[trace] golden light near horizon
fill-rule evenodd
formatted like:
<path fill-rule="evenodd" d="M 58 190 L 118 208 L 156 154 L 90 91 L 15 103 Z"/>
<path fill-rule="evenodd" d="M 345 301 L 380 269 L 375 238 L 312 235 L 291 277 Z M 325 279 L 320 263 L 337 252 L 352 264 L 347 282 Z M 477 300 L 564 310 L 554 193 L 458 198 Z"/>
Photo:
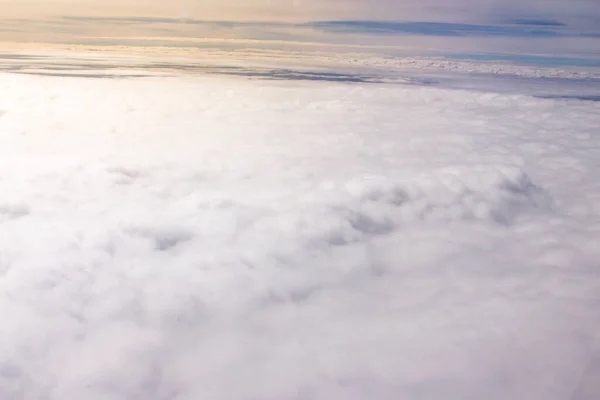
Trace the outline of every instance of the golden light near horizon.
<path fill-rule="evenodd" d="M 110 0 L 106 1 L 98 0 L 0 0 L 0 18 L 18 17 L 23 18 L 36 18 L 79 15 L 92 16 L 157 16 L 187 18 L 231 20 L 296 20 L 329 9 L 331 5 L 313 0 L 247 0 L 243 1 L 229 0 L 176 0 L 172 1 L 156 0 Z M 338 3 L 336 7 L 341 10 L 345 7 L 338 8 L 343 3 Z"/>
<path fill-rule="evenodd" d="M 304 22 L 316 18 L 333 18 L 344 15 L 344 8 L 354 1 L 338 0 L 255 0 L 177 0 L 170 1 L 158 0 L 22 0 L 16 2 L 11 0 L 0 0 L 0 42 L 11 42 L 77 43 L 92 37 L 98 38 L 120 36 L 164 36 L 165 30 L 170 30 L 169 36 L 177 36 L 213 38 L 229 38 L 243 36 L 243 33 L 216 26 L 212 28 L 182 25 L 174 26 L 177 21 L 195 20 L 210 21 L 272 21 L 288 23 Z M 171 21 L 162 24 L 158 21 L 152 24 L 127 24 L 109 20 L 112 18 L 132 19 L 141 18 L 157 18 Z"/>

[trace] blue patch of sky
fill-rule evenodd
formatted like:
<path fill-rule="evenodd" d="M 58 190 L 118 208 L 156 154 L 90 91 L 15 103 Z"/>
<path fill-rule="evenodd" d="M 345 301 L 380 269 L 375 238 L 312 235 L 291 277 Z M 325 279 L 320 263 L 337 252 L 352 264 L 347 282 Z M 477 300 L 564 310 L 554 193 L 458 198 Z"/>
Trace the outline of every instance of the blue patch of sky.
<path fill-rule="evenodd" d="M 428 22 L 357 21 L 325 21 L 313 22 L 306 24 L 312 28 L 341 33 L 352 33 L 398 35 L 413 35 L 455 37 L 471 36 L 486 37 L 598 37 L 599 32 L 577 32 L 564 29 L 562 24 L 548 21 L 537 21 L 516 21 L 509 25 L 494 25 Z"/>
<path fill-rule="evenodd" d="M 515 20 L 509 20 L 505 22 L 508 24 L 523 25 L 538 26 L 561 27 L 566 26 L 566 25 L 556 20 L 533 19 L 517 19 Z"/>

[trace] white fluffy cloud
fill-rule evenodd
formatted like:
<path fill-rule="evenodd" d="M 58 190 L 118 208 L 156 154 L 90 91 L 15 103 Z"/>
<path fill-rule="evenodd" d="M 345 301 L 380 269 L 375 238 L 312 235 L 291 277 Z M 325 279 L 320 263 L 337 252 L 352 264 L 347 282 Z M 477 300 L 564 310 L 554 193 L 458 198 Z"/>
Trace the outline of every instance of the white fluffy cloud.
<path fill-rule="evenodd" d="M 361 85 L 289 82 L 203 76 L 142 79 L 75 79 L 0 73 L 0 399 L 175 400 L 325 399 L 330 400 L 599 399 L 600 354 L 599 275 L 600 191 L 600 148 L 598 103 L 406 85 Z M 131 59 L 94 56 L 99 65 L 121 64 L 131 74 Z M 542 80 L 546 91 L 568 84 L 569 92 L 579 92 L 579 82 Z M 488 80 L 486 85 L 496 86 L 538 84 L 524 79 Z M 71 74 L 77 72 L 55 63 L 37 73 Z M 73 63 L 87 62 L 83 54 L 73 53 Z M 471 74 L 465 86 L 477 82 Z"/>

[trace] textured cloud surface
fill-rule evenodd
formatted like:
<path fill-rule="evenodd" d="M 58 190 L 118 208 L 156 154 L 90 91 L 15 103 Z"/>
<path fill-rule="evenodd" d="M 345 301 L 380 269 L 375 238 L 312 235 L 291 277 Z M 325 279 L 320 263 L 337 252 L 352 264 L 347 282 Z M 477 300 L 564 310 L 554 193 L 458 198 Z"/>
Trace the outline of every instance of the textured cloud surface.
<path fill-rule="evenodd" d="M 89 78 L 66 78 L 78 71 L 56 63 L 36 72 L 25 55 L 20 73 L 60 74 L 64 77 L 0 74 L 0 399 L 76 400 L 267 400 L 464 399 L 600 400 L 600 270 L 600 179 L 599 102 L 447 89 L 433 86 L 334 83 L 287 76 L 296 81 L 247 79 L 225 74 L 131 79 L 92 79 L 90 67 L 78 66 Z M 527 79 L 485 80 L 493 88 L 542 84 L 546 90 L 566 85 L 570 93 L 580 93 L 581 80 Z M 102 57 L 96 53 L 90 58 L 106 66 L 120 61 L 129 75 L 133 72 L 127 59 Z"/>

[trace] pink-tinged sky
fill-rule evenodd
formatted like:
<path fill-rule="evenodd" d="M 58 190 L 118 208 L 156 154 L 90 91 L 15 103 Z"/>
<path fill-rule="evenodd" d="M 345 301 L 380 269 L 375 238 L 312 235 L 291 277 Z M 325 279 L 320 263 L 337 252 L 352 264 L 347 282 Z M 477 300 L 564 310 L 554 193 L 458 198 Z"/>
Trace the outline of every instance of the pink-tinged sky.
<path fill-rule="evenodd" d="M 414 20 L 468 22 L 494 22 L 508 18 L 522 18 L 559 19 L 567 23 L 584 24 L 589 27 L 600 27 L 600 0 L 0 0 L 0 16 L 18 15 L 22 16 L 63 15 L 121 15 L 125 16 L 162 15 L 168 17 L 190 17 L 203 19 L 268 20 L 359 19 Z"/>

